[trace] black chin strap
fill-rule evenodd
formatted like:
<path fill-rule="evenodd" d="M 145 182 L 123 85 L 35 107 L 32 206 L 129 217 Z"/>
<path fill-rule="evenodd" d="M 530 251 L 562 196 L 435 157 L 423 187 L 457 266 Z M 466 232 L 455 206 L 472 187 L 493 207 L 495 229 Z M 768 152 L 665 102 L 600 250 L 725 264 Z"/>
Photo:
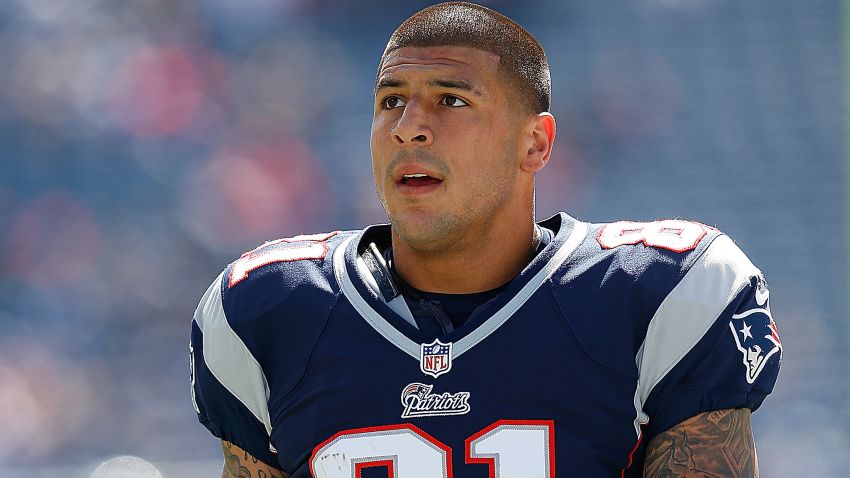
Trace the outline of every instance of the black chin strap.
<path fill-rule="evenodd" d="M 375 243 L 370 243 L 367 249 L 360 255 L 378 285 L 378 289 L 385 302 L 391 301 L 400 295 L 400 291 L 396 285 L 397 277 L 389 268 L 384 257 L 380 252 Z"/>
<path fill-rule="evenodd" d="M 441 305 L 438 301 L 428 300 L 421 296 L 418 291 L 401 278 L 389 264 L 387 258 L 391 262 L 391 249 L 387 249 L 386 256 L 382 254 L 375 243 L 370 243 L 366 250 L 362 253 L 361 257 L 375 280 L 380 294 L 385 302 L 389 302 L 399 296 L 403 296 L 418 327 L 421 331 L 429 335 L 440 336 L 453 331 L 455 327 L 451 320 L 443 310 Z"/>

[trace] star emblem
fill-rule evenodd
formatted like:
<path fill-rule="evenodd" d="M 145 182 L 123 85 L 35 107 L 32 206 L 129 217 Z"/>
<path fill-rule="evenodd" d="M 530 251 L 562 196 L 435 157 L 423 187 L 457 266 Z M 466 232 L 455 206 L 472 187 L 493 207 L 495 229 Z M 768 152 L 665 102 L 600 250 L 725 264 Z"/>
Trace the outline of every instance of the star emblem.
<path fill-rule="evenodd" d="M 746 341 L 748 337 L 753 339 L 753 336 L 751 332 L 751 326 L 747 325 L 746 322 L 743 322 L 744 326 L 743 328 L 739 330 L 743 335 L 743 340 Z"/>

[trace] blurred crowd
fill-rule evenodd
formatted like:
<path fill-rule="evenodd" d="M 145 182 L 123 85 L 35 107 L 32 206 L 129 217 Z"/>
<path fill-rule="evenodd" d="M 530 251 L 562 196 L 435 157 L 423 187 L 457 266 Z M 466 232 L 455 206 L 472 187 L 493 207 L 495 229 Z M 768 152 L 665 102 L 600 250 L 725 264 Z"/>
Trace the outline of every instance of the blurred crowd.
<path fill-rule="evenodd" d="M 117 454 L 134 454 L 156 462 L 219 460 L 216 441 L 196 422 L 189 398 L 187 343 L 192 312 L 206 286 L 229 261 L 266 240 L 303 233 L 356 228 L 386 219 L 374 195 L 368 143 L 376 63 L 394 26 L 427 3 L 374 0 L 6 0 L 0 3 L 0 430 L 0 472 L 52 465 L 84 465 Z M 725 0 L 495 0 L 484 3 L 518 20 L 540 39 L 550 58 L 558 132 L 554 158 L 538 180 L 538 218 L 563 210 L 590 221 L 679 217 L 698 219 L 727 231 L 764 271 L 772 288 L 773 308 L 786 348 L 786 359 L 775 394 L 754 417 L 764 476 L 841 476 L 850 464 L 850 327 L 848 323 L 848 183 L 844 99 L 846 93 L 843 3 L 837 0 L 776 0 L 768 3 Z"/>

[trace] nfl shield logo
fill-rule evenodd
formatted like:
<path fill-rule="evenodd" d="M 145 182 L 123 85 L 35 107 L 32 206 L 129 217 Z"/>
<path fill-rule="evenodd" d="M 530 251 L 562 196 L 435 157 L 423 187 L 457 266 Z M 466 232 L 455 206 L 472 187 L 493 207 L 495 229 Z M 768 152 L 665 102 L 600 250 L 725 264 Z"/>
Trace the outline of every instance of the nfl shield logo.
<path fill-rule="evenodd" d="M 420 363 L 420 370 L 424 373 L 435 378 L 450 371 L 452 362 L 452 343 L 443 343 L 436 339 L 429 344 L 421 344 Z"/>

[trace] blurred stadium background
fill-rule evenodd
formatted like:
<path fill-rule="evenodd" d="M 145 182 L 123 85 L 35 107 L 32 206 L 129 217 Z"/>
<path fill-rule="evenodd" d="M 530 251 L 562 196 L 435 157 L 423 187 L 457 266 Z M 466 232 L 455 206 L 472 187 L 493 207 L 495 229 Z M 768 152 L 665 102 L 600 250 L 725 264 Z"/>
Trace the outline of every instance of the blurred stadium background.
<path fill-rule="evenodd" d="M 368 148 L 374 74 L 378 58 L 393 27 L 426 3 L 370 0 L 2 0 L 0 8 L 0 477 L 88 477 L 100 462 L 117 455 L 136 455 L 158 466 L 166 478 L 217 476 L 221 460 L 217 442 L 197 423 L 189 400 L 186 347 L 192 310 L 211 279 L 233 258 L 269 238 L 364 225 L 385 220 L 374 196 Z M 787 352 L 777 389 L 753 419 L 763 477 L 845 477 L 850 466 L 850 330 L 848 320 L 847 28 L 850 3 L 837 0 L 502 0 L 485 3 L 518 20 L 537 36 L 550 55 L 558 136 L 553 161 L 539 178 L 538 217 L 563 209 L 588 221 L 690 217 L 726 230 L 766 274 L 772 286 L 774 310 Z"/>

